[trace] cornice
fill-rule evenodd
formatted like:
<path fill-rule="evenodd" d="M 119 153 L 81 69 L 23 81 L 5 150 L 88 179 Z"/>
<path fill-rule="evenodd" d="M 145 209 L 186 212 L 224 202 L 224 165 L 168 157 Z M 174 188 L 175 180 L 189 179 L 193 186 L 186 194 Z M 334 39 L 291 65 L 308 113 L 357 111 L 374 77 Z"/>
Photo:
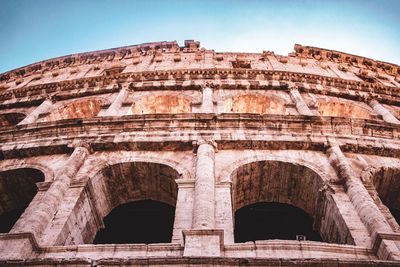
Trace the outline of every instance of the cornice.
<path fill-rule="evenodd" d="M 81 141 L 90 144 L 93 151 L 108 150 L 193 150 L 193 142 L 200 138 L 214 140 L 218 145 L 218 150 L 227 149 L 302 149 L 324 151 L 326 144 L 329 140 L 335 139 L 348 151 L 396 157 L 400 157 L 400 127 L 395 125 L 378 121 L 327 117 L 286 116 L 274 115 L 224 114 L 219 115 L 209 114 L 196 114 L 159 115 L 140 115 L 117 117 L 106 117 L 87 119 L 75 119 L 53 122 L 49 122 L 3 128 L 0 138 L 1 148 L 4 158 L 31 156 L 38 153 L 57 154 L 71 149 L 67 146 L 74 142 Z"/>
<path fill-rule="evenodd" d="M 104 69 L 104 73 L 118 73 L 121 71 L 113 71 L 118 69 L 123 70 L 124 65 L 120 65 L 121 60 L 132 58 L 147 56 L 161 57 L 165 53 L 176 53 L 187 52 L 194 53 L 204 59 L 205 54 L 210 52 L 214 54 L 214 58 L 218 61 L 218 55 L 222 56 L 224 55 L 229 56 L 236 55 L 236 60 L 238 63 L 247 61 L 245 55 L 257 55 L 260 60 L 268 60 L 268 56 L 275 56 L 274 52 L 250 53 L 243 53 L 215 52 L 211 50 L 200 49 L 200 43 L 192 40 L 185 40 L 185 46 L 180 47 L 176 41 L 170 42 L 160 42 L 141 44 L 109 49 L 75 54 L 59 57 L 38 62 L 0 74 L 0 82 L 10 80 L 11 78 L 32 76 L 39 75 L 47 71 L 84 65 L 96 65 L 106 63 L 111 66 Z M 398 65 L 370 59 L 332 50 L 300 45 L 296 44 L 294 47 L 295 53 L 290 53 L 289 56 L 299 58 L 299 60 L 306 58 L 312 58 L 318 61 L 328 61 L 333 62 L 338 64 L 343 63 L 362 69 L 371 70 L 377 73 L 382 72 L 395 77 L 400 75 L 400 69 Z M 276 55 L 281 63 L 287 63 L 286 56 Z M 180 62 L 180 56 L 176 59 Z"/>
<path fill-rule="evenodd" d="M 153 42 L 140 44 L 108 49 L 72 54 L 58 57 L 41 61 L 25 66 L 5 72 L 0 74 L 0 81 L 6 79 L 10 76 L 23 76 L 27 74 L 32 74 L 38 71 L 54 69 L 56 68 L 60 69 L 64 67 L 76 66 L 83 64 L 99 63 L 107 61 L 111 61 L 116 58 L 121 60 L 136 53 L 146 54 L 150 51 L 160 50 L 171 51 L 179 50 L 179 44 L 175 41 L 165 41 L 161 42 Z"/>
<path fill-rule="evenodd" d="M 389 72 L 395 75 L 400 74 L 400 70 L 398 65 L 391 63 L 375 60 L 368 58 L 339 51 L 321 48 L 310 46 L 306 46 L 299 44 L 295 44 L 294 48 L 296 56 L 307 58 L 314 58 L 318 60 L 327 60 L 338 63 L 348 63 L 354 65 L 362 65 L 370 67 L 377 69 L 381 69 Z"/>
<path fill-rule="evenodd" d="M 86 91 L 99 91 L 98 87 L 104 88 L 116 83 L 129 83 L 131 88 L 138 90 L 147 90 L 151 89 L 162 90 L 200 89 L 195 87 L 201 84 L 202 81 L 206 81 L 216 88 L 237 89 L 269 89 L 262 83 L 265 81 L 277 81 L 281 83 L 283 87 L 287 87 L 286 83 L 293 83 L 302 90 L 322 94 L 328 94 L 347 96 L 353 99 L 357 92 L 370 94 L 387 103 L 399 104 L 400 100 L 400 91 L 398 87 L 392 87 L 364 82 L 334 78 L 312 74 L 293 72 L 270 70 L 226 69 L 188 69 L 157 71 L 151 71 L 124 73 L 63 81 L 56 83 L 43 84 L 7 90 L 0 93 L 0 101 L 8 101 L 25 97 L 42 98 L 62 93 L 65 94 L 76 89 L 86 89 Z M 231 84 L 231 80 L 237 81 L 240 80 L 247 81 L 247 83 Z M 349 94 L 349 91 L 354 91 L 353 95 Z M 201 82 L 196 84 L 196 80 Z"/>

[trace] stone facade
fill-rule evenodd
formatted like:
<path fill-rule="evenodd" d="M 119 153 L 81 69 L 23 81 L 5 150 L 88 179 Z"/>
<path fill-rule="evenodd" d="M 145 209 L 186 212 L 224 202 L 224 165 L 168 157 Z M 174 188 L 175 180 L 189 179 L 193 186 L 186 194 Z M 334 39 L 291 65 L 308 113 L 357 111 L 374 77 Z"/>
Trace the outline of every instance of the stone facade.
<path fill-rule="evenodd" d="M 288 56 L 280 56 L 268 51 L 261 53 L 221 53 L 201 48 L 199 42 L 188 40 L 182 48 L 175 42 L 152 43 L 66 56 L 35 63 L 0 75 L 0 216 L 18 210 L 19 214 L 8 230 L 0 235 L 0 265 L 59 266 L 172 266 L 400 266 L 400 228 L 393 212 L 400 209 L 400 107 L 400 68 L 396 65 L 335 51 L 298 45 Z M 131 244 L 93 244 L 97 232 L 104 227 L 104 218 L 120 205 L 147 199 L 162 202 L 175 208 L 171 243 Z M 272 239 L 235 243 L 235 214 L 240 208 L 260 202 L 289 204 L 301 209 L 312 218 L 314 230 L 321 236 L 322 242 Z"/>

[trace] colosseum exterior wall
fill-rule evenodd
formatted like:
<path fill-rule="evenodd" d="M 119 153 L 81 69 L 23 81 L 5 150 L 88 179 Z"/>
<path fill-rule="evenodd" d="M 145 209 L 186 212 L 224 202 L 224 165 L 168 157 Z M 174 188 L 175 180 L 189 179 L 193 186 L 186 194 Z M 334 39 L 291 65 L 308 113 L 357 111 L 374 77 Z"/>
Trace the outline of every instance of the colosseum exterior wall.
<path fill-rule="evenodd" d="M 192 266 L 197 265 L 236 266 L 400 266 L 400 232 L 398 212 L 400 208 L 400 112 L 400 69 L 397 65 L 321 48 L 295 45 L 293 53 L 283 57 L 267 50 L 261 53 L 221 53 L 201 48 L 199 42 L 187 40 L 182 48 L 175 42 L 151 43 L 65 56 L 35 63 L 0 75 L 0 221 L 16 210 L 15 220 L 0 235 L 0 264 L 14 266 L 112 266 Z M 143 200 L 154 200 L 173 207 L 174 213 L 170 242 L 123 244 L 94 244 L 96 235 L 105 226 L 104 219 L 114 210 L 124 204 Z M 258 203 L 282 203 L 299 208 L 312 219 L 312 228 L 320 235 L 321 241 L 269 239 L 235 243 L 235 215 L 241 208 Z"/>

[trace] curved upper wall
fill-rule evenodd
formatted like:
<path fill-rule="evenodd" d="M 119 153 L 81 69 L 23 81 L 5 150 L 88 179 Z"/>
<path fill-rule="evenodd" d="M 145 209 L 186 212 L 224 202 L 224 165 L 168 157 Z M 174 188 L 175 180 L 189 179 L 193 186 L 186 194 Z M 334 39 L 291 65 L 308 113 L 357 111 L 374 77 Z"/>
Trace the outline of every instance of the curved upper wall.
<path fill-rule="evenodd" d="M 188 39 L 181 48 L 176 41 L 151 43 L 70 55 L 42 61 L 0 74 L 0 95 L 2 91 L 25 87 L 42 86 L 51 83 L 119 74 L 125 74 L 143 72 L 205 69 L 222 70 L 252 70 L 297 73 L 302 73 L 335 79 L 341 79 L 353 82 L 365 83 L 385 87 L 400 87 L 400 69 L 398 65 L 383 62 L 335 51 L 295 44 L 294 51 L 287 56 L 276 55 L 272 52 L 266 51 L 259 53 L 220 53 L 202 48 L 200 50 L 200 43 Z"/>

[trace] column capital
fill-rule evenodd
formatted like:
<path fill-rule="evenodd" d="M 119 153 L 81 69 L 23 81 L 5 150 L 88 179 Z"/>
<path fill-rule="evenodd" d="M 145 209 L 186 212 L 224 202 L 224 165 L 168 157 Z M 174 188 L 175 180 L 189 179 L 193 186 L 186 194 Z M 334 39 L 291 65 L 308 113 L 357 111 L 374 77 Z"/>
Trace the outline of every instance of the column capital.
<path fill-rule="evenodd" d="M 88 153 L 91 154 L 93 153 L 93 150 L 91 146 L 91 143 L 85 141 L 79 140 L 75 140 L 77 141 L 74 141 L 70 144 L 67 146 L 70 148 L 77 149 L 81 148 L 87 150 Z"/>
<path fill-rule="evenodd" d="M 192 144 L 194 148 L 195 152 L 196 152 L 199 146 L 205 144 L 211 145 L 214 149 L 215 150 L 217 151 L 218 147 L 218 146 L 217 142 L 213 139 L 209 139 L 207 138 L 205 139 L 201 138 L 196 141 L 193 141 Z"/>

